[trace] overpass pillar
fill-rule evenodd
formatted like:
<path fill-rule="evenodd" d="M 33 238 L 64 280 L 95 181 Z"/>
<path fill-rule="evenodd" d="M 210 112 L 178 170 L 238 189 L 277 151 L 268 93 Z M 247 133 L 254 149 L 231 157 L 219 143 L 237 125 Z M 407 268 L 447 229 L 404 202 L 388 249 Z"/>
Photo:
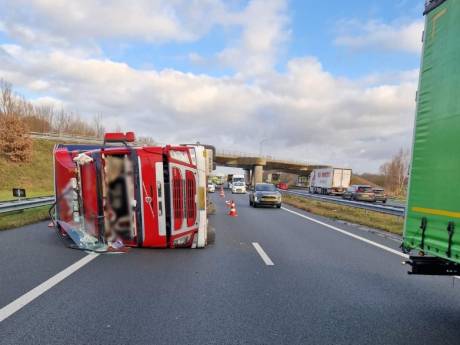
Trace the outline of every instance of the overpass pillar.
<path fill-rule="evenodd" d="M 251 182 L 251 170 L 249 169 L 244 169 L 245 181 L 246 184 L 250 184 Z"/>
<path fill-rule="evenodd" d="M 262 183 L 263 181 L 263 166 L 261 165 L 254 165 L 252 173 L 253 177 L 253 185 L 255 185 L 257 183 Z"/>

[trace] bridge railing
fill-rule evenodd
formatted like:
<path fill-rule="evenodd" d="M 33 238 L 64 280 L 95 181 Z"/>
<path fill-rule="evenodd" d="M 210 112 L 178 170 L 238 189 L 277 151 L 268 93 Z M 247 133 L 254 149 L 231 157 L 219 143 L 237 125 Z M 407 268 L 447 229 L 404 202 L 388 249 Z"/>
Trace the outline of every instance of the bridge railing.
<path fill-rule="evenodd" d="M 269 155 L 261 155 L 254 153 L 237 151 L 223 150 L 217 150 L 216 153 L 217 156 L 221 156 L 234 158 L 245 157 L 249 157 L 253 158 L 255 157 L 265 159 L 272 162 L 276 163 L 285 164 L 310 165 L 312 164 L 308 162 L 300 160 L 282 159 Z"/>

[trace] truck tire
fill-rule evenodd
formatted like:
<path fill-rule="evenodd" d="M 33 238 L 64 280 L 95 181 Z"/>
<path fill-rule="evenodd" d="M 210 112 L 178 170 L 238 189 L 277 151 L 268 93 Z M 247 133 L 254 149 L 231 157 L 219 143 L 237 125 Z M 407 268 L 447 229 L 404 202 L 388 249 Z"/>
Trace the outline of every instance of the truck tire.
<path fill-rule="evenodd" d="M 216 233 L 214 227 L 210 226 L 208 226 L 207 229 L 207 245 L 210 245 L 215 243 L 215 239 Z"/>

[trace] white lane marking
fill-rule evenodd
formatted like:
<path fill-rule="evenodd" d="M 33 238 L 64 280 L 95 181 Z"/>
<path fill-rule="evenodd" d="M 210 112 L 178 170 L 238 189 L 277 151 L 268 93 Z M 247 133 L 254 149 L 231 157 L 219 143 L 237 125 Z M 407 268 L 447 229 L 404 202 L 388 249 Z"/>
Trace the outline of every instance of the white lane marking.
<path fill-rule="evenodd" d="M 99 256 L 99 254 L 95 253 L 93 254 L 89 254 L 39 285 L 7 305 L 0 309 L 0 322 L 1 322 L 28 304 L 47 291 L 72 274 Z"/>
<path fill-rule="evenodd" d="M 274 264 L 270 258 L 259 244 L 260 243 L 254 242 L 252 242 L 252 244 L 260 256 L 267 266 L 273 266 Z"/>
<path fill-rule="evenodd" d="M 284 207 L 281 208 L 286 211 L 316 223 L 341 233 L 348 236 L 356 239 L 394 254 L 404 258 L 409 258 L 409 255 L 403 253 L 388 247 L 354 234 L 334 226 L 315 219 L 302 214 L 291 210 Z"/>

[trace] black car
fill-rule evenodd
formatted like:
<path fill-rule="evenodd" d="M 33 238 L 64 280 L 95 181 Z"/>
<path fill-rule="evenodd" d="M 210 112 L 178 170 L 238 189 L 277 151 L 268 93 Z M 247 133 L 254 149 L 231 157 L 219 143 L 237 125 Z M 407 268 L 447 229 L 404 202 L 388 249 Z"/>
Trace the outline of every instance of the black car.
<path fill-rule="evenodd" d="M 254 188 L 250 190 L 249 197 L 249 202 L 250 206 L 256 207 L 264 205 L 269 206 L 276 206 L 277 208 L 281 208 L 282 202 L 281 193 L 277 189 L 275 185 L 267 183 L 257 183 Z"/>

